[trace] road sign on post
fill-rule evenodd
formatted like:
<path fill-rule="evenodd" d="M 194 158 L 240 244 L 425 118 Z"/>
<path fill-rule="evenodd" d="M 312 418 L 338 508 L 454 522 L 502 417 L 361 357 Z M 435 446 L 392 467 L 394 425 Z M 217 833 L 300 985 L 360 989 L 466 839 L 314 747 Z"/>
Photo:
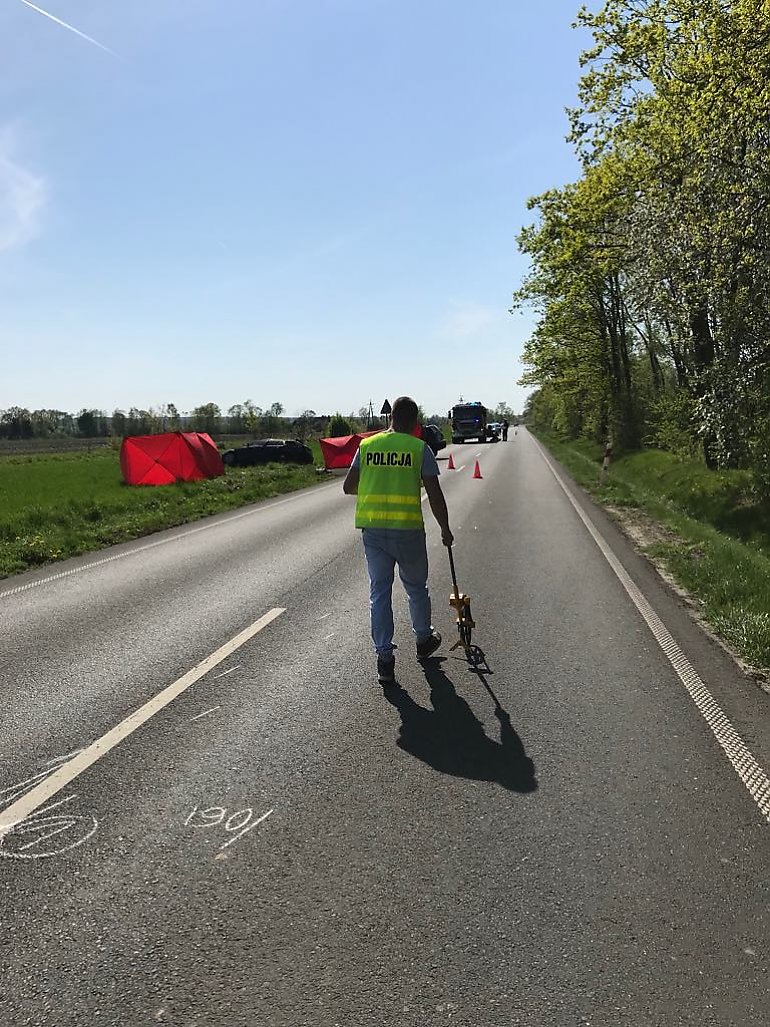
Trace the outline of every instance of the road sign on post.
<path fill-rule="evenodd" d="M 391 404 L 389 402 L 387 398 L 386 398 L 382 406 L 380 413 L 386 420 L 386 424 L 389 424 L 389 421 L 392 410 Z"/>

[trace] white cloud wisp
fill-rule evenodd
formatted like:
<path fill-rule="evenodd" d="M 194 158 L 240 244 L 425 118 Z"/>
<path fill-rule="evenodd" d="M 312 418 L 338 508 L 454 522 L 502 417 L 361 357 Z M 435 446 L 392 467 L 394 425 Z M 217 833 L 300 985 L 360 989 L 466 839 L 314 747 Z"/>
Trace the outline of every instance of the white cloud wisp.
<path fill-rule="evenodd" d="M 24 244 L 38 235 L 40 224 L 40 216 L 48 196 L 48 188 L 45 179 L 24 167 L 15 159 L 16 143 L 14 131 L 6 129 L 0 132 L 0 253 Z"/>
<path fill-rule="evenodd" d="M 500 311 L 491 307 L 472 302 L 450 301 L 449 309 L 440 325 L 437 333 L 440 338 L 456 340 L 465 340 L 477 337 L 490 329 L 494 324 L 500 320 Z"/>

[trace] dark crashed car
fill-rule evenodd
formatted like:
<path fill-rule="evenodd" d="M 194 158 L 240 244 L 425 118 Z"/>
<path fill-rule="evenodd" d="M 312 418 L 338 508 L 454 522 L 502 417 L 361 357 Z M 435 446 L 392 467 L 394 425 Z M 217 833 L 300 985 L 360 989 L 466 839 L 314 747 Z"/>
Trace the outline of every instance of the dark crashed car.
<path fill-rule="evenodd" d="M 299 440 L 266 439 L 251 442 L 240 448 L 226 450 L 222 454 L 223 463 L 230 467 L 243 467 L 261 465 L 272 463 L 288 463 L 309 465 L 313 463 L 313 457 L 311 449 Z"/>
<path fill-rule="evenodd" d="M 422 431 L 422 437 L 425 442 L 435 454 L 446 447 L 446 442 L 443 434 L 438 426 L 434 424 L 428 424 L 423 426 Z"/>

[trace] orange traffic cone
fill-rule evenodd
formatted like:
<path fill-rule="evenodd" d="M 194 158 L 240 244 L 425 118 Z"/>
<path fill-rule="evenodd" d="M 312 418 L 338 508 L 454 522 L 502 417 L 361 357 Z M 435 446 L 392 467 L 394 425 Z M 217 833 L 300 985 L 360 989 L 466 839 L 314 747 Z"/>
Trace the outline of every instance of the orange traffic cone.
<path fill-rule="evenodd" d="M 476 460 L 473 475 L 473 479 L 481 479 L 482 477 L 478 459 Z"/>
<path fill-rule="evenodd" d="M 452 453 L 451 455 L 450 453 L 447 468 L 449 470 L 455 470 L 455 466 Z"/>

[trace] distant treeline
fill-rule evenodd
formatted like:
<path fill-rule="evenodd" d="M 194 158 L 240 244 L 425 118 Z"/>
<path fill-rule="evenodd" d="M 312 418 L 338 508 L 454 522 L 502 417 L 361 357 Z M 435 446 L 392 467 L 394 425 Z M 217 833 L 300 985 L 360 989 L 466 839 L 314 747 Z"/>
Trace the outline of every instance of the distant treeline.
<path fill-rule="evenodd" d="M 99 409 L 82 409 L 77 413 L 51 409 L 28 410 L 17 406 L 0 412 L 0 438 L 10 439 L 49 438 L 55 436 L 90 438 L 150 434 L 164 431 L 189 430 L 220 434 L 276 433 L 296 426 L 311 431 L 329 422 L 329 415 L 319 415 L 309 409 L 297 418 L 286 418 L 282 403 L 276 402 L 266 409 L 247 401 L 232 406 L 224 413 L 216 403 L 203 404 L 188 412 L 182 412 L 172 403 L 148 410 L 133 407 L 128 410 L 116 409 L 110 413 Z"/>
<path fill-rule="evenodd" d="M 51 409 L 28 410 L 19 406 L 0 411 L 0 439 L 16 440 L 61 437 L 102 438 L 149 434 L 166 431 L 185 430 L 206 432 L 212 435 L 294 435 L 303 439 L 312 434 L 338 433 L 340 426 L 356 431 L 382 423 L 380 418 L 371 418 L 369 408 L 363 407 L 347 415 L 318 414 L 313 410 L 306 410 L 297 417 L 286 417 L 284 405 L 278 401 L 264 409 L 247 400 L 222 411 L 216 403 L 203 404 L 188 412 L 180 412 L 173 402 L 150 410 L 131 408 L 127 411 L 116 409 L 111 413 L 97 409 L 82 409 L 77 413 Z M 434 414 L 429 420 L 439 424 L 444 419 Z"/>

